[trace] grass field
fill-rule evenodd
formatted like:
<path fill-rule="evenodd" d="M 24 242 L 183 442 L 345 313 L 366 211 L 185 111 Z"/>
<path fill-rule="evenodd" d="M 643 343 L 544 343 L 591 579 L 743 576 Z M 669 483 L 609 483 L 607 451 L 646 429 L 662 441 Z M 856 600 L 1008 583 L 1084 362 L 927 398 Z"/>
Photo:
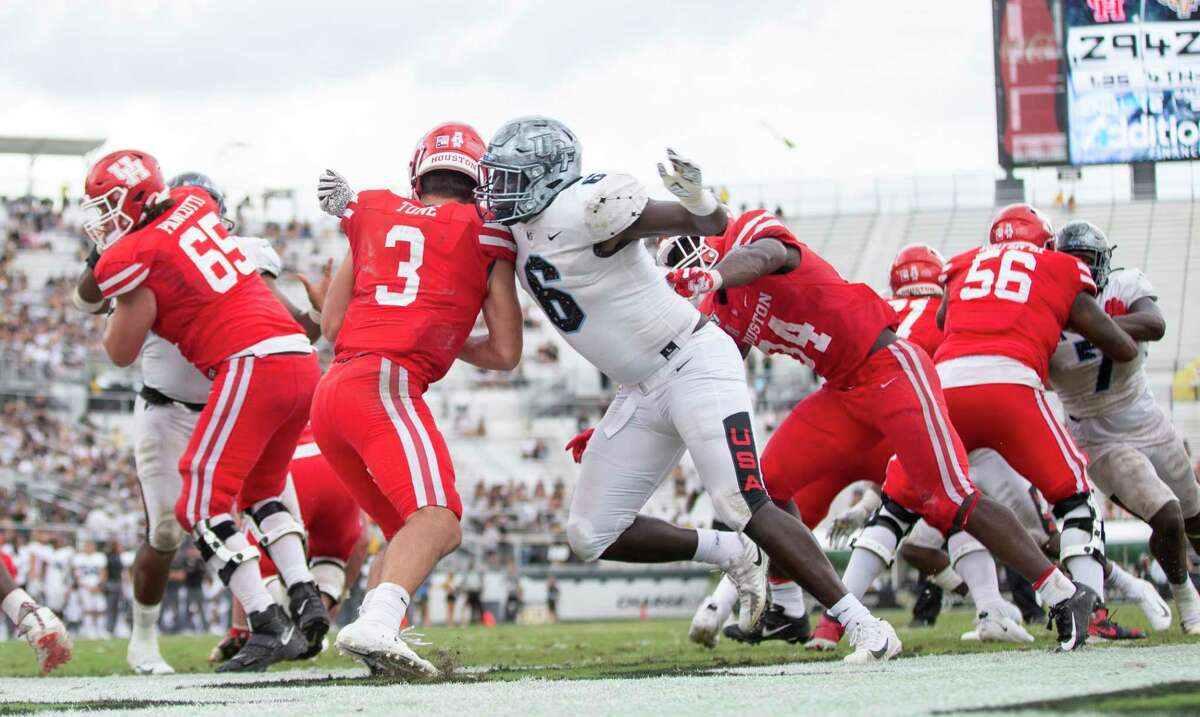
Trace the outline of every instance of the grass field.
<path fill-rule="evenodd" d="M 214 676 L 205 659 L 215 637 L 171 637 L 164 640 L 164 655 L 183 674 L 172 677 L 125 677 L 124 641 L 79 641 L 74 661 L 51 677 L 37 677 L 27 646 L 12 641 L 0 647 L 0 714 L 89 709 L 194 714 L 197 702 L 210 703 L 204 714 L 244 714 L 244 702 L 269 702 L 272 714 L 372 713 L 402 706 L 468 714 L 557 714 L 584 709 L 587 714 L 668 713 L 700 714 L 806 708 L 838 714 L 887 714 L 956 713 L 966 710 L 1123 714 L 1132 709 L 1148 714 L 1196 714 L 1200 704 L 1200 641 L 1172 631 L 1134 644 L 1098 645 L 1072 655 L 1052 655 L 1051 633 L 1038 626 L 1030 628 L 1039 641 L 1028 646 L 963 643 L 958 636 L 972 625 L 968 611 L 951 611 L 933 628 L 900 631 L 906 659 L 856 670 L 837 661 L 843 653 L 815 654 L 779 642 L 751 647 L 723 640 L 715 651 L 696 647 L 686 640 L 686 620 L 525 626 L 429 628 L 424 635 L 432 645 L 421 650 L 454 671 L 442 684 L 410 685 L 370 679 L 358 665 L 328 652 L 311 663 L 277 666 L 264 676 Z M 1141 613 L 1126 607 L 1116 617 L 1129 625 L 1141 625 Z M 906 615 L 890 614 L 896 626 L 905 625 Z"/>

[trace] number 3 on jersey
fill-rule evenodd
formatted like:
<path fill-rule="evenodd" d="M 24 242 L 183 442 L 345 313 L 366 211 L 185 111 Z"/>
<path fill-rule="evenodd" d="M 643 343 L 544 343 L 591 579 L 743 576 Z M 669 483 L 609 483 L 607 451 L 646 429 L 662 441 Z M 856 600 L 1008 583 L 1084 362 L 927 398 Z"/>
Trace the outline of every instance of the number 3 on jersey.
<path fill-rule="evenodd" d="M 388 233 L 385 240 L 385 247 L 393 248 L 402 243 L 409 244 L 409 256 L 407 261 L 399 261 L 396 276 L 405 280 L 401 291 L 393 291 L 385 284 L 376 285 L 375 296 L 377 304 L 400 307 L 409 306 L 416 299 L 420 282 L 418 271 L 423 261 L 424 236 L 419 228 L 405 225 L 396 225 Z"/>
<path fill-rule="evenodd" d="M 561 279 L 557 268 L 537 254 L 527 257 L 523 272 L 530 291 L 541 306 L 552 324 L 564 333 L 572 333 L 579 330 L 586 316 L 570 294 L 561 290 L 546 286 Z"/>

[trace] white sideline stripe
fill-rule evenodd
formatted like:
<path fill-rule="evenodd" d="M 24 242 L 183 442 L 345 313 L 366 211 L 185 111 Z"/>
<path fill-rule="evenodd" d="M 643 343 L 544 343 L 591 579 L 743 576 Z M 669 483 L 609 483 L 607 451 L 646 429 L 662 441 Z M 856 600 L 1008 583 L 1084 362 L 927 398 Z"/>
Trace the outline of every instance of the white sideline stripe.
<path fill-rule="evenodd" d="M 400 382 L 398 393 L 402 404 L 420 439 L 431 473 L 432 482 L 436 499 L 436 505 L 443 506 L 447 505 L 436 453 L 433 449 L 431 441 L 420 417 L 415 408 L 408 391 L 408 375 L 407 370 L 398 366 Z"/>
<path fill-rule="evenodd" d="M 100 283 L 99 287 L 102 292 L 106 291 L 107 289 L 120 283 L 127 278 L 144 268 L 142 263 L 133 263 L 105 281 Z"/>
<path fill-rule="evenodd" d="M 1086 469 L 1086 462 L 1075 451 L 1075 447 L 1068 436 L 1064 443 L 1064 437 L 1061 432 L 1065 430 L 1053 415 L 1041 391 L 1034 390 L 1035 400 L 1056 441 L 1065 461 L 1075 475 L 1077 492 L 1082 493 L 1087 492 L 1087 484 L 1083 477 Z"/>
<path fill-rule="evenodd" d="M 952 478 L 956 481 L 956 485 L 966 496 L 974 492 L 974 487 L 963 472 L 960 464 L 956 459 L 953 440 L 950 428 L 942 411 L 936 410 L 938 406 L 936 396 L 934 392 L 913 345 L 908 340 L 902 340 L 896 343 L 909 357 L 913 364 L 914 372 L 918 377 L 924 389 L 940 431 L 945 451 L 952 470 Z"/>
<path fill-rule="evenodd" d="M 230 363 L 230 367 L 222 383 L 221 391 L 218 399 L 192 461 L 190 468 L 191 477 L 188 496 L 188 510 L 193 522 L 198 522 L 199 505 L 198 496 L 200 477 L 199 472 L 201 462 L 214 433 L 220 423 L 226 403 L 236 380 L 241 359 L 233 359 Z"/>
<path fill-rule="evenodd" d="M 217 441 L 206 465 L 203 490 L 201 497 L 200 516 L 207 517 L 209 509 L 214 471 L 233 428 L 236 423 L 250 383 L 255 357 L 245 357 L 241 374 L 232 406 L 219 434 Z"/>
<path fill-rule="evenodd" d="M 904 354 L 894 344 L 887 346 L 897 360 L 913 388 L 918 398 L 927 430 L 933 449 L 943 487 L 950 499 L 957 504 L 961 504 L 963 498 L 959 495 L 951 481 L 946 463 L 946 457 L 939 448 L 939 442 L 930 413 L 930 408 L 925 397 L 920 389 Z"/>
<path fill-rule="evenodd" d="M 480 234 L 479 237 L 479 242 L 482 244 L 508 249 L 514 252 L 517 252 L 517 244 L 513 241 L 496 237 L 484 235 Z"/>
<path fill-rule="evenodd" d="M 402 421 L 396 408 L 390 389 L 392 366 L 392 362 L 385 358 L 381 358 L 380 379 L 380 398 L 402 444 L 408 463 L 410 478 L 413 484 L 417 508 L 428 506 L 428 502 L 423 482 L 423 475 L 420 470 L 420 465 L 412 439 Z"/>

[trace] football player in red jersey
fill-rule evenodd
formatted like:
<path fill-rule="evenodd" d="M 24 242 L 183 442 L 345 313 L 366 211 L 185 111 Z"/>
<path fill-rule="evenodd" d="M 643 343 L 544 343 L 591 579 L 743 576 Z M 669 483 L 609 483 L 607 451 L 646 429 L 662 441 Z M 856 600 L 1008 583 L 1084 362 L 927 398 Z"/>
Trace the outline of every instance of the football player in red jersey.
<path fill-rule="evenodd" d="M 303 528 L 279 501 L 292 452 L 305 423 L 319 371 L 311 344 L 227 232 L 213 197 L 201 187 L 183 186 L 167 191 L 156 160 L 142 151 L 122 150 L 103 157 L 89 170 L 84 207 L 98 212 L 84 227 L 98 248 L 76 294 L 76 304 L 86 311 L 116 302 L 104 336 L 104 347 L 115 365 L 133 364 L 150 330 L 178 346 L 184 357 L 214 380 L 210 396 L 179 466 L 184 485 L 176 506 L 176 518 L 192 533 L 208 565 L 222 578 L 248 613 L 253 633 L 242 651 L 219 669 L 226 671 L 260 670 L 275 662 L 297 657 L 322 639 L 330 624 L 304 554 Z M 280 609 L 262 585 L 257 552 L 237 529 L 232 516 L 235 505 L 242 506 L 265 536 L 264 545 L 286 580 L 292 600 L 291 617 Z"/>
<path fill-rule="evenodd" d="M 1074 649 L 1084 641 L 1092 601 L 1043 556 L 1009 509 L 977 493 L 968 476 L 966 452 L 949 420 L 932 360 L 922 349 L 896 335 L 900 317 L 868 286 L 849 283 L 769 213 L 754 210 L 731 223 L 724 236 L 720 262 L 714 266 L 673 269 L 667 280 L 685 297 L 709 292 L 702 305 L 743 348 L 791 355 L 826 379 L 824 386 L 806 400 L 823 403 L 820 435 L 789 438 L 816 446 L 823 441 L 856 442 L 863 451 L 886 439 L 899 458 L 889 464 L 881 506 L 857 544 L 875 541 L 873 571 L 848 568 L 843 580 L 851 593 L 862 596 L 902 538 L 921 517 L 952 540 L 965 532 L 978 538 L 1001 559 L 1031 579 L 1039 579 L 1059 629 L 1060 649 Z M 790 474 L 771 475 L 766 458 L 764 451 L 763 472 L 773 500 L 787 502 L 796 490 Z"/>
<path fill-rule="evenodd" d="M 431 129 L 419 142 L 409 169 L 413 198 L 400 197 L 385 189 L 354 194 L 342 178 L 327 171 L 318 188 L 323 210 L 339 218 L 351 248 L 337 271 L 324 304 L 322 320 L 324 335 L 335 343 L 335 362 L 318 387 L 313 406 L 313 430 L 323 453 L 358 502 L 380 526 L 389 542 L 358 618 L 338 633 L 338 650 L 364 661 L 372 669 L 419 676 L 438 674 L 434 666 L 407 646 L 399 629 L 412 595 L 441 558 L 459 546 L 462 507 L 447 446 L 422 396 L 428 385 L 442 378 L 457 357 L 485 369 L 510 370 L 519 362 L 522 345 L 521 313 L 514 284 L 515 242 L 506 228 L 482 223 L 473 202 L 478 165 L 485 143 L 470 125 L 448 122 Z M 468 338 L 481 309 L 489 332 L 486 337 Z"/>
<path fill-rule="evenodd" d="M 952 258 L 942 278 L 946 288 L 938 316 L 947 334 L 935 357 L 951 417 L 968 450 L 990 446 L 1043 494 L 1062 525 L 1059 556 L 1076 581 L 1089 587 L 1094 601 L 1103 601 L 1104 544 L 1101 519 L 1086 476 L 1087 460 L 1049 406 L 1044 389 L 1050 358 L 1064 329 L 1069 327 L 1114 361 L 1129 362 L 1138 356 L 1137 343 L 1106 314 L 1095 299 L 1098 290 L 1088 267 L 1075 257 L 1046 248 L 1055 236 L 1049 224 L 1032 206 L 1017 203 L 1001 210 L 991 225 L 988 244 Z"/>

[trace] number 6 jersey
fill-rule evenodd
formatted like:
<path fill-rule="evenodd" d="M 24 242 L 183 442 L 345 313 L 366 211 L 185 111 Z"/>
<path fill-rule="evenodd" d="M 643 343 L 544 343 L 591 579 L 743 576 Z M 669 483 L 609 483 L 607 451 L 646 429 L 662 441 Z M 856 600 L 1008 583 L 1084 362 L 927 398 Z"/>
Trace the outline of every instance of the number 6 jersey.
<path fill-rule="evenodd" d="M 157 311 L 153 332 L 178 346 L 183 356 L 205 373 L 225 360 L 246 351 L 273 353 L 284 351 L 308 352 L 313 351 L 301 329 L 258 276 L 254 262 L 244 254 L 220 222 L 217 205 L 205 191 L 194 187 L 180 187 L 169 192 L 174 204 L 166 213 L 117 241 L 103 253 L 93 272 L 104 298 L 112 299 L 144 285 L 156 295 Z"/>

